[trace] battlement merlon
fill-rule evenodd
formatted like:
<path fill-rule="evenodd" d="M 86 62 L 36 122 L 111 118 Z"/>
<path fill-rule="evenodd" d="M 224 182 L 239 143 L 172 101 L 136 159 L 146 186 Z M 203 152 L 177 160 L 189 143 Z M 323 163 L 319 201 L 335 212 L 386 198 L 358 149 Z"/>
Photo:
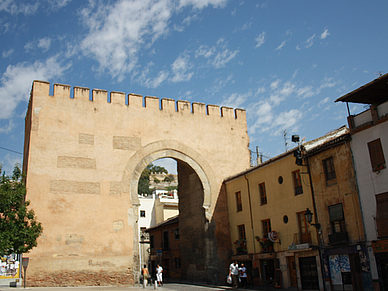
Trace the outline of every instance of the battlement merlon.
<path fill-rule="evenodd" d="M 235 109 L 228 107 L 221 107 L 217 105 L 206 105 L 203 103 L 185 101 L 181 100 L 176 101 L 172 99 L 166 98 L 159 99 L 159 98 L 151 96 L 145 96 L 143 101 L 143 95 L 134 94 L 132 93 L 128 94 L 128 104 L 126 104 L 126 97 L 125 93 L 112 91 L 110 94 L 110 102 L 108 102 L 108 91 L 100 89 L 92 89 L 92 96 L 90 96 L 90 89 L 77 86 L 73 86 L 73 99 L 79 99 L 88 100 L 92 102 L 105 102 L 108 104 L 121 104 L 127 106 L 145 107 L 146 108 L 195 114 L 199 114 L 217 116 L 228 118 L 232 118 L 246 122 L 246 110 L 242 109 Z M 71 98 L 71 86 L 62 84 L 54 84 L 53 95 L 49 95 L 50 89 L 50 82 L 34 80 L 32 88 L 31 96 L 38 95 L 62 98 Z"/>

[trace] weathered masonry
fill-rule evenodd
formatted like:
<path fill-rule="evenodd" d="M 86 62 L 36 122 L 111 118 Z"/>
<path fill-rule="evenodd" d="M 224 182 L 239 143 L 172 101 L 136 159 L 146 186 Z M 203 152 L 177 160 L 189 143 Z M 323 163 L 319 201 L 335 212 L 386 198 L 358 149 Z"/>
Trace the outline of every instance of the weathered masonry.
<path fill-rule="evenodd" d="M 144 168 L 150 163 L 160 158 L 174 158 L 178 165 L 181 247 L 182 279 L 204 281 L 215 284 L 226 271 L 231 249 L 226 199 L 221 189 L 223 179 L 248 168 L 250 155 L 245 110 L 165 99 L 113 92 L 98 90 L 74 87 L 71 97 L 71 86 L 55 84 L 51 97 L 49 82 L 34 81 L 26 119 L 24 157 L 24 170 L 27 175 L 27 198 L 44 228 L 43 234 L 38 241 L 38 246 L 29 253 L 29 284 L 34 286 L 135 284 L 139 277 L 139 238 L 137 222 L 139 202 L 137 192 L 138 180 Z"/>

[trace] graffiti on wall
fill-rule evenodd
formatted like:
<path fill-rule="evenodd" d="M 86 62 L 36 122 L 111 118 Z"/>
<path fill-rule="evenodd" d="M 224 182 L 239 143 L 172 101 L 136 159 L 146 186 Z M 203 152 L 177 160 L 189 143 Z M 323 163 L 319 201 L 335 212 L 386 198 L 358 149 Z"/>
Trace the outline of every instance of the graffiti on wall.
<path fill-rule="evenodd" d="M 20 256 L 15 254 L 10 254 L 12 255 L 0 255 L 0 261 L 1 259 L 0 266 L 0 279 L 7 279 L 20 278 Z"/>

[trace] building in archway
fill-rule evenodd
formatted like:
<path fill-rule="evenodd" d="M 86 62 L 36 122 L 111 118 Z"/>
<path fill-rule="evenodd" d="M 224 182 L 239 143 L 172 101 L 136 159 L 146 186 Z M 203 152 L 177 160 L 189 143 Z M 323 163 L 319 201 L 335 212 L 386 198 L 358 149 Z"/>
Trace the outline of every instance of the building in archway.
<path fill-rule="evenodd" d="M 144 168 L 150 163 L 160 158 L 172 158 L 177 160 L 181 250 L 182 279 L 194 279 L 214 283 L 225 277 L 230 254 L 229 233 L 226 197 L 221 188 L 223 179 L 249 167 L 250 157 L 245 110 L 166 99 L 114 92 L 99 90 L 93 90 L 91 95 L 89 89 L 56 84 L 51 95 L 49 82 L 34 81 L 26 118 L 23 168 L 26 175 L 27 195 L 39 221 L 43 224 L 44 231 L 38 242 L 38 247 L 29 252 L 29 283 L 34 286 L 136 284 L 139 280 L 140 271 L 139 252 L 139 201 L 137 193 L 138 180 Z"/>

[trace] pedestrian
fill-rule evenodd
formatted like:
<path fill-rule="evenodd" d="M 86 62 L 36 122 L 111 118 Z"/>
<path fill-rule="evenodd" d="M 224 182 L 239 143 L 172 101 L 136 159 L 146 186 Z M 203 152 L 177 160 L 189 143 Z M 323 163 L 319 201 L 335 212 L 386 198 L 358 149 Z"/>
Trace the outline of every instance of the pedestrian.
<path fill-rule="evenodd" d="M 147 267 L 144 263 L 144 266 L 142 270 L 143 280 L 143 287 L 147 286 L 148 284 L 149 272 Z"/>
<path fill-rule="evenodd" d="M 240 268 L 239 269 L 239 276 L 241 280 L 241 285 L 243 289 L 244 287 L 244 290 L 247 286 L 247 272 L 246 272 L 247 270 L 244 264 L 245 263 L 242 263 Z"/>
<path fill-rule="evenodd" d="M 239 271 L 237 261 L 231 263 L 229 267 L 229 275 L 233 276 L 232 277 L 232 284 L 235 289 L 238 289 L 238 277 Z"/>
<path fill-rule="evenodd" d="M 157 266 L 156 271 L 157 275 L 156 273 L 157 281 L 159 286 L 163 286 L 163 279 L 162 277 L 163 269 L 158 263 Z"/>

